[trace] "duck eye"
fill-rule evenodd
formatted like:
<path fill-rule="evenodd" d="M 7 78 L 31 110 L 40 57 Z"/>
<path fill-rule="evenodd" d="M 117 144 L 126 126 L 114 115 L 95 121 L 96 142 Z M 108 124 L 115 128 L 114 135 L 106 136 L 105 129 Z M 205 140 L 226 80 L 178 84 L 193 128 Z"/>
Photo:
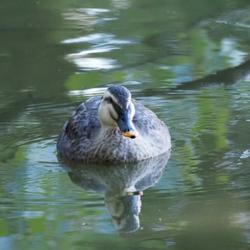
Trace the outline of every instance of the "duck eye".
<path fill-rule="evenodd" d="M 113 104 L 114 102 L 112 98 L 110 97 L 106 97 L 104 100 L 109 103 Z"/>
<path fill-rule="evenodd" d="M 108 103 L 110 103 L 113 107 L 119 116 L 120 116 L 122 112 L 122 108 L 110 97 L 105 97 L 104 100 L 105 101 Z"/>

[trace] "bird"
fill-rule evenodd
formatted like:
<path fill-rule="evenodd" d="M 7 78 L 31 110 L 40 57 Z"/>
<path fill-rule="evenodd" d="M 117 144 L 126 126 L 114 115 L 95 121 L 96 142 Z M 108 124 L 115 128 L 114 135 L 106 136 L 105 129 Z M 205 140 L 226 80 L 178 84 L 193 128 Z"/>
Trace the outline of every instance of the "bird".
<path fill-rule="evenodd" d="M 131 93 L 127 88 L 121 85 L 113 85 L 108 87 L 102 96 L 95 96 L 80 104 L 66 123 L 65 123 L 57 141 L 57 153 L 58 157 L 61 161 L 77 163 L 110 163 L 137 162 L 163 154 L 167 152 L 171 149 L 171 138 L 168 128 L 163 121 L 159 119 L 155 113 L 141 103 L 132 98 Z"/>

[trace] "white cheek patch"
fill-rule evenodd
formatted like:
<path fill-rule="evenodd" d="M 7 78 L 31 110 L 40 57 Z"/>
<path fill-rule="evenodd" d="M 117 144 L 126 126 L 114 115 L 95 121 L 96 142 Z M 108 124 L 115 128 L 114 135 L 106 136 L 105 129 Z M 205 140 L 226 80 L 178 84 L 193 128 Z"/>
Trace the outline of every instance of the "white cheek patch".
<path fill-rule="evenodd" d="M 101 121 L 103 125 L 110 126 L 112 126 L 113 127 L 116 123 L 114 119 L 117 119 L 118 117 L 117 113 L 116 113 L 111 104 L 103 103 L 100 108 L 99 111 L 99 116 Z"/>
<path fill-rule="evenodd" d="M 111 114 L 112 117 L 111 118 L 113 121 L 114 119 L 117 120 L 118 119 L 118 115 L 114 108 L 113 109 L 113 105 L 109 104 L 108 107 L 109 105 L 108 109 L 109 107 L 109 116 Z"/>

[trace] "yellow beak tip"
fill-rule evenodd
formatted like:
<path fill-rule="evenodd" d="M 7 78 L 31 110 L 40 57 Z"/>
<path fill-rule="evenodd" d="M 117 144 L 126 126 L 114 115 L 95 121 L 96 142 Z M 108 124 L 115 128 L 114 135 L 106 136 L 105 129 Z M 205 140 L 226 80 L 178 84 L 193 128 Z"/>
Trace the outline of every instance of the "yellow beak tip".
<path fill-rule="evenodd" d="M 137 133 L 134 131 L 125 131 L 127 132 L 122 132 L 122 135 L 125 137 L 132 138 L 133 139 L 137 137 Z"/>

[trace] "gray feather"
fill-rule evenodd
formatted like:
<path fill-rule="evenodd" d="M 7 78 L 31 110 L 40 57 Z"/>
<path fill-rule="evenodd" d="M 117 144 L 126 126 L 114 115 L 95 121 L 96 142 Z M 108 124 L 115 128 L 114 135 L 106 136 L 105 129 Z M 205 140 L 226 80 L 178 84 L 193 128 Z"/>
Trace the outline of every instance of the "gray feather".
<path fill-rule="evenodd" d="M 136 162 L 141 160 L 159 155 L 168 151 L 171 146 L 170 137 L 167 127 L 153 112 L 140 103 L 134 100 L 132 100 L 135 106 L 136 113 L 133 119 L 133 122 L 140 136 L 135 139 L 124 138 L 117 127 L 103 132 L 98 116 L 98 108 L 102 99 L 101 97 L 93 97 L 83 103 L 79 106 L 65 125 L 58 139 L 57 148 L 59 157 L 65 160 L 73 161 L 88 162 Z"/>

